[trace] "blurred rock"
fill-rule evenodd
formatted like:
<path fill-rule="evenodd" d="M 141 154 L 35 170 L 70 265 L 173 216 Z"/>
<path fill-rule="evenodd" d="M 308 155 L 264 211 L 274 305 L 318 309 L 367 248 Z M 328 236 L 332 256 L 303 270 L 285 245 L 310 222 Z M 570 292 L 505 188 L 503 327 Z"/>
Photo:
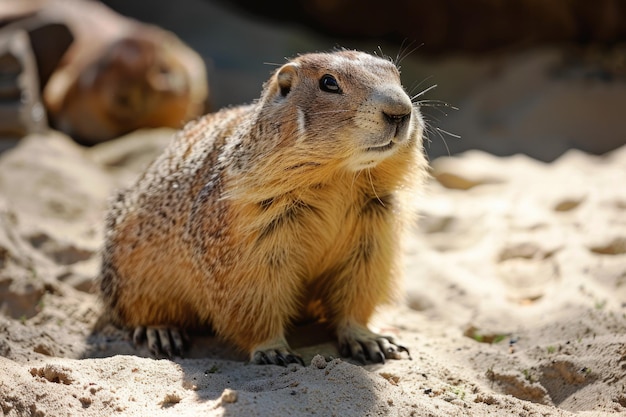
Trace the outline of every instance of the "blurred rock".
<path fill-rule="evenodd" d="M 177 128 L 207 110 L 208 92 L 206 69 L 202 58 L 172 33 L 119 15 L 98 2 L 89 0 L 8 0 L 0 14 L 0 24 L 9 22 L 8 27 L 22 27 L 27 32 L 38 64 L 43 98 L 52 126 L 68 134 L 81 143 L 90 145 L 114 138 L 139 128 L 167 126 Z M 67 32 L 71 33 L 72 41 L 67 43 Z M 66 27 L 66 34 L 59 30 L 59 25 Z M 41 28 L 46 28 L 46 36 L 42 36 Z"/>
<path fill-rule="evenodd" d="M 36 63 L 27 32 L 19 28 L 15 28 L 10 25 L 0 29 L 0 140 L 0 151 L 11 146 L 10 139 L 17 139 L 30 133 L 41 133 L 47 129 L 47 119 L 41 102 L 39 82 Z"/>

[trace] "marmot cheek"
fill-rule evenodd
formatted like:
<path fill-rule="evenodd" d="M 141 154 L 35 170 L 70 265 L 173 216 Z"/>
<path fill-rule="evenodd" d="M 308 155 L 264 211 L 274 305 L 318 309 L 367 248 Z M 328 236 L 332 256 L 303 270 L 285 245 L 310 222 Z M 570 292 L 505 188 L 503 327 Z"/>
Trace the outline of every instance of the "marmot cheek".
<path fill-rule="evenodd" d="M 304 111 L 299 107 L 296 108 L 297 120 L 297 132 L 296 143 L 300 143 L 304 141 L 306 136 L 306 119 Z"/>

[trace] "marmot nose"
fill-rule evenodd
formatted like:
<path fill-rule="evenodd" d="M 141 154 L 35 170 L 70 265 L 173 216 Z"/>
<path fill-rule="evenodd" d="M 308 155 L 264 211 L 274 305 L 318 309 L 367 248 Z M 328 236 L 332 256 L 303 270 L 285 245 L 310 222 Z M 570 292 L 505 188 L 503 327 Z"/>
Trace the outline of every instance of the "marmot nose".
<path fill-rule="evenodd" d="M 391 113 L 387 111 L 383 111 L 383 115 L 385 120 L 389 123 L 393 125 L 400 125 L 402 124 L 410 117 L 411 113 L 410 111 L 408 112 L 397 114 L 399 113 Z"/>
<path fill-rule="evenodd" d="M 404 91 L 398 88 L 391 88 L 385 92 L 381 108 L 383 115 L 383 119 L 388 123 L 395 126 L 401 126 L 409 119 L 413 109 L 411 101 Z"/>
<path fill-rule="evenodd" d="M 381 109 L 383 118 L 388 127 L 392 129 L 392 141 L 396 143 L 404 142 L 408 137 L 408 128 L 413 109 L 411 101 L 403 91 L 391 91 Z"/>

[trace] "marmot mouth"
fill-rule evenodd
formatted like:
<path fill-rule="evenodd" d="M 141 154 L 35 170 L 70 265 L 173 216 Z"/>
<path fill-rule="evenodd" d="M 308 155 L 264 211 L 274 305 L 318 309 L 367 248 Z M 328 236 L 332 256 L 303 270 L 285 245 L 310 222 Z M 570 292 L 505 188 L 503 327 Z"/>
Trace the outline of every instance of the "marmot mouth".
<path fill-rule="evenodd" d="M 394 142 L 392 141 L 390 141 L 390 142 L 384 145 L 380 146 L 369 147 L 368 146 L 367 151 L 382 152 L 389 150 L 394 146 Z"/>

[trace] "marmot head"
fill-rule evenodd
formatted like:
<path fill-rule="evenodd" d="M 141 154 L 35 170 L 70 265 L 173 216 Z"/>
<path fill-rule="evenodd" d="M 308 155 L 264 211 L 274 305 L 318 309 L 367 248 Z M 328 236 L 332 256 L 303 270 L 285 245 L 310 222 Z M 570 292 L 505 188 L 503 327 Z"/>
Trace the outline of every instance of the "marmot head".
<path fill-rule="evenodd" d="M 423 126 L 421 115 L 401 85 L 399 71 L 392 61 L 361 52 L 347 50 L 333 53 L 319 53 L 302 55 L 280 67 L 266 84 L 260 102 L 262 119 L 270 121 L 274 128 L 280 131 L 281 145 L 299 148 L 303 157 L 310 156 L 313 162 L 322 164 L 326 161 L 341 162 L 348 170 L 356 171 L 374 167 L 384 160 L 395 154 L 403 147 L 416 144 L 421 145 Z"/>

